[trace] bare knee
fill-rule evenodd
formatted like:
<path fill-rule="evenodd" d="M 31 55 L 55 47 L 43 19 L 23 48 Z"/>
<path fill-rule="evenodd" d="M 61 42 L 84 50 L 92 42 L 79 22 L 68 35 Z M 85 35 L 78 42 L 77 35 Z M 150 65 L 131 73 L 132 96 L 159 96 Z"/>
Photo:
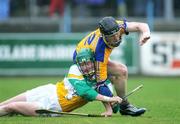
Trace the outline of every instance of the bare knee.
<path fill-rule="evenodd" d="M 109 79 L 110 79 L 112 83 L 124 82 L 125 81 L 128 79 L 128 70 L 126 65 L 116 62 L 112 61 L 108 61 L 108 71 Z"/>
<path fill-rule="evenodd" d="M 128 74 L 128 70 L 126 65 L 125 67 L 125 65 L 116 63 L 113 70 L 113 74 L 114 72 L 116 77 L 127 78 Z"/>
<path fill-rule="evenodd" d="M 127 66 L 120 64 L 118 64 L 118 69 L 120 73 L 120 76 L 127 77 L 128 73 L 128 71 Z"/>
<path fill-rule="evenodd" d="M 16 107 L 15 103 L 10 103 L 4 106 L 4 110 L 9 113 L 14 112 L 15 112 L 16 108 Z"/>

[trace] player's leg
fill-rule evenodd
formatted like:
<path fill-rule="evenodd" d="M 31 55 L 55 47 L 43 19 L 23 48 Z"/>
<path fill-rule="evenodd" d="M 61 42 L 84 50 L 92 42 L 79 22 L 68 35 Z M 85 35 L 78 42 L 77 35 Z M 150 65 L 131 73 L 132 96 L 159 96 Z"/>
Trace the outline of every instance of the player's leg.
<path fill-rule="evenodd" d="M 102 95 L 104 95 L 109 97 L 113 97 L 113 89 L 112 84 L 108 81 L 106 81 L 106 84 L 103 84 L 97 87 L 98 94 L 99 93 Z M 112 106 L 113 113 L 117 113 L 119 110 L 119 104 L 110 104 L 111 108 Z M 108 104 L 110 103 L 107 104 L 103 103 L 106 109 L 107 107 L 108 109 Z M 109 114 L 110 116 L 110 113 L 106 113 Z M 111 113 L 112 115 L 112 110 Z"/>
<path fill-rule="evenodd" d="M 110 79 L 113 84 L 114 84 L 117 95 L 121 97 L 125 96 L 126 92 L 126 86 L 128 77 L 128 73 L 127 68 L 125 65 L 111 61 L 109 59 L 108 66 L 108 74 L 110 74 Z M 138 116 L 144 113 L 147 110 L 144 108 L 137 108 L 134 106 L 130 104 L 129 103 L 127 99 L 125 99 L 125 101 L 124 99 L 120 105 L 120 113 L 124 115 Z"/>
<path fill-rule="evenodd" d="M 59 5 L 57 5 L 59 12 L 60 16 L 63 16 L 64 14 L 64 0 L 58 0 L 57 3 Z"/>
<path fill-rule="evenodd" d="M 8 104 L 14 102 L 22 101 L 26 101 L 26 98 L 25 93 L 22 93 L 18 95 L 9 99 L 7 99 L 7 100 L 0 103 L 0 106 Z"/>
<path fill-rule="evenodd" d="M 51 0 L 50 2 L 49 11 L 49 15 L 52 17 L 55 13 L 57 4 L 56 6 L 56 1 L 58 0 Z"/>
<path fill-rule="evenodd" d="M 112 111 L 111 104 L 107 102 L 102 102 L 106 110 L 106 111 L 100 114 L 106 116 L 104 117 L 108 117 L 112 116 Z"/>
<path fill-rule="evenodd" d="M 110 75 L 110 79 L 114 86 L 117 94 L 118 96 L 123 97 L 125 95 L 126 91 L 126 87 L 128 75 L 127 67 L 125 65 L 109 60 L 108 63 L 108 74 Z"/>
<path fill-rule="evenodd" d="M 29 102 L 14 102 L 1 106 L 0 107 L 0 116 L 1 116 L 14 112 L 29 116 L 35 116 L 37 115 L 35 111 L 35 110 L 39 109 L 39 105 L 35 102 L 34 103 L 32 102 L 33 103 Z"/>
<path fill-rule="evenodd" d="M 108 74 L 110 75 L 109 78 L 110 80 L 113 84 L 117 94 L 119 96 L 122 98 L 124 95 L 125 97 L 126 91 L 127 81 L 128 75 L 128 71 L 126 66 L 120 63 L 119 63 L 109 60 L 108 65 Z M 114 105 L 113 106 L 113 112 L 116 113 L 119 111 L 119 106 L 120 105 L 116 104 Z M 127 104 L 125 105 L 129 104 L 127 100 L 123 100 L 123 102 L 122 100 L 123 104 Z"/>
<path fill-rule="evenodd" d="M 24 93 L 20 94 L 5 101 L 1 103 L 0 104 L 0 116 L 2 116 L 8 114 L 12 112 L 16 112 L 21 113 L 27 115 L 35 115 L 34 112 L 35 111 L 31 108 L 35 108 L 36 104 L 28 103 L 26 101 L 26 95 L 27 94 Z"/>

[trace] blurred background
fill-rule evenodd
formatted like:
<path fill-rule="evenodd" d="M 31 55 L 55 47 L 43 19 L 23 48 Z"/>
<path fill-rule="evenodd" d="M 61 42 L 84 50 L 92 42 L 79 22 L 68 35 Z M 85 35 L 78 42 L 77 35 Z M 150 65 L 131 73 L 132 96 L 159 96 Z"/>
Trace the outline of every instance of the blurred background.
<path fill-rule="evenodd" d="M 179 31 L 180 29 L 179 23 L 180 23 L 179 19 L 180 15 L 180 4 L 179 0 L 132 0 L 110 0 L 112 1 L 106 0 L 22 0 L 24 1 L 16 0 L 0 0 L 0 32 L 83 32 L 87 31 L 94 30 L 95 26 L 97 26 L 97 22 L 101 17 L 110 15 L 117 18 L 126 18 L 130 21 L 144 21 L 149 23 L 154 31 Z"/>
<path fill-rule="evenodd" d="M 151 37 L 151 41 L 142 47 L 138 46 L 138 38 L 139 34 L 133 33 L 122 39 L 129 42 L 124 42 L 121 46 L 113 51 L 112 58 L 127 65 L 130 74 L 155 75 L 171 75 L 180 76 L 180 0 L 0 0 L 0 75 L 4 75 L 8 76 L 15 75 L 63 75 L 67 72 L 69 67 L 72 63 L 72 55 L 76 44 L 89 32 L 95 30 L 100 19 L 105 16 L 112 16 L 118 19 L 125 19 L 128 21 L 134 21 L 145 22 L 149 24 L 152 33 Z"/>

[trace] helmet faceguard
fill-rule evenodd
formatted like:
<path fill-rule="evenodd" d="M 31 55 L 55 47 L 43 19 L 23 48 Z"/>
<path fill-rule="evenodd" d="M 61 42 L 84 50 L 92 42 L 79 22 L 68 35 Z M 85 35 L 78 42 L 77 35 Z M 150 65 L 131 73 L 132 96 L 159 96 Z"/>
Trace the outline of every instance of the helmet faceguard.
<path fill-rule="evenodd" d="M 96 79 L 95 72 L 95 60 L 93 52 L 90 50 L 92 49 L 84 48 L 80 50 L 77 54 L 76 59 L 76 63 L 79 69 L 83 75 L 83 76 L 89 80 L 94 80 Z"/>
<path fill-rule="evenodd" d="M 118 47 L 120 44 L 121 43 L 121 37 L 119 37 L 119 40 L 112 40 L 113 39 L 113 35 L 116 35 L 116 34 L 113 34 L 113 35 L 103 35 L 103 38 L 108 47 L 110 47 L 110 48 Z M 117 32 L 118 33 L 118 32 Z M 118 35 L 118 34 L 117 35 Z"/>

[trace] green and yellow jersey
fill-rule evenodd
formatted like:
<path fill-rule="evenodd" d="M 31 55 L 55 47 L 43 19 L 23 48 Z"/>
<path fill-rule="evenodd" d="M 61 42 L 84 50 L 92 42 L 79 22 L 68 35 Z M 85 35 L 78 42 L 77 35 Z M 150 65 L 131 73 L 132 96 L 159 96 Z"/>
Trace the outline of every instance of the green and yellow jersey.
<path fill-rule="evenodd" d="M 76 55 L 79 50 L 83 48 L 89 48 L 93 51 L 95 55 L 96 65 L 96 74 L 97 82 L 104 82 L 107 78 L 107 68 L 108 60 L 113 49 L 114 48 L 109 48 L 106 44 L 106 42 L 104 38 L 102 36 L 99 29 L 96 30 L 92 32 L 83 39 L 81 40 L 77 46 L 73 56 L 74 64 L 75 62 Z M 125 32 L 120 32 L 125 34 L 126 31 L 127 33 L 127 25 L 125 20 L 123 21 L 117 21 L 121 28 L 122 27 L 126 30 L 122 30 Z"/>
<path fill-rule="evenodd" d="M 57 85 L 57 92 L 59 103 L 62 109 L 62 111 L 67 112 L 71 111 L 86 104 L 89 101 L 95 100 L 98 94 L 94 89 L 95 87 L 95 82 L 89 82 L 83 78 L 83 76 L 79 70 L 77 66 L 78 65 L 74 65 L 72 66 L 71 66 L 68 74 L 64 79 L 63 81 L 57 82 L 56 87 Z"/>

